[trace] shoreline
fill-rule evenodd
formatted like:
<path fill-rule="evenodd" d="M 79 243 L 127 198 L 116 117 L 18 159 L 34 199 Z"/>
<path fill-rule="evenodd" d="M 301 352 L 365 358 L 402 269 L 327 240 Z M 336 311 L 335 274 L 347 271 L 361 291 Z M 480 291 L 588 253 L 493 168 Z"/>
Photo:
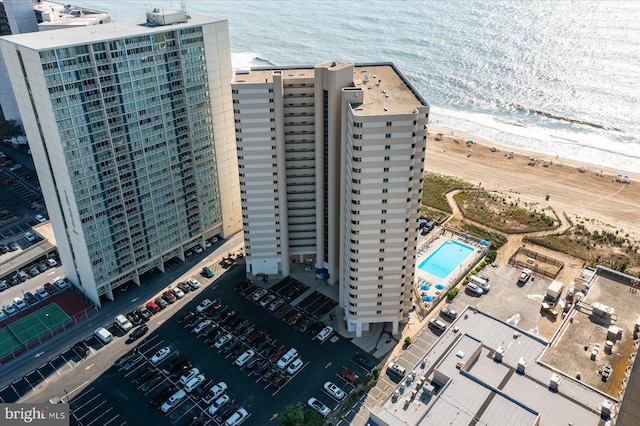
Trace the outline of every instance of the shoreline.
<path fill-rule="evenodd" d="M 557 158 L 536 152 L 508 147 L 451 129 L 429 126 L 425 163 L 425 172 L 429 172 L 458 177 L 475 185 L 481 186 L 488 191 L 495 191 L 507 194 L 514 193 L 521 199 L 553 207 L 559 216 L 576 215 L 585 219 L 596 219 L 608 225 L 620 228 L 640 238 L 640 226 L 637 219 L 640 208 L 640 175 L 597 166 L 563 158 Z M 536 157 L 538 161 L 534 166 L 527 165 L 530 157 Z M 513 158 L 506 157 L 505 152 L 513 152 Z M 550 160 L 550 164 L 544 165 L 544 160 Z M 473 144 L 467 144 L 467 140 L 473 140 Z M 622 183 L 628 175 L 627 183 Z"/>

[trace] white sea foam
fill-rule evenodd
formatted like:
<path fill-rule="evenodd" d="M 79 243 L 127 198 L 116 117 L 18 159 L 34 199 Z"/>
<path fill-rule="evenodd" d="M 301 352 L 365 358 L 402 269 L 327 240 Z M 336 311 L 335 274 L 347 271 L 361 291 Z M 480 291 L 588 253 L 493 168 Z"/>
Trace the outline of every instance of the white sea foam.
<path fill-rule="evenodd" d="M 231 58 L 232 66 L 234 70 L 247 70 L 254 66 L 255 66 L 255 62 L 259 57 L 258 53 L 252 52 L 231 52 Z"/>

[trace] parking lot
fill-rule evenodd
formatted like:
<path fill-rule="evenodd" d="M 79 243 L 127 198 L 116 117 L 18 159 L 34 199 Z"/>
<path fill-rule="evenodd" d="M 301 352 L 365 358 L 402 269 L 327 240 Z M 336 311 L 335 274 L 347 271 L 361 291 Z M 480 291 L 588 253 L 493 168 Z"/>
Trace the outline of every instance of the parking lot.
<path fill-rule="evenodd" d="M 227 270 L 209 285 L 195 291 L 195 296 L 175 303 L 168 312 L 151 318 L 148 323 L 150 331 L 135 342 L 125 342 L 128 336 L 112 323 L 106 326 L 113 335 L 113 341 L 106 345 L 94 336 L 86 340 L 87 350 L 83 357 L 81 348 L 73 347 L 0 391 L 2 402 L 25 401 L 43 401 L 55 396 L 62 397 L 68 392 L 74 414 L 82 424 L 198 424 L 219 424 L 239 406 L 247 410 L 249 416 L 245 424 L 276 424 L 278 414 L 297 401 L 304 403 L 313 396 L 333 411 L 355 387 L 352 382 L 371 371 L 353 361 L 358 348 L 347 340 L 330 333 L 324 342 L 314 338 L 323 325 L 283 299 L 271 310 L 252 297 L 261 288 L 253 284 L 237 285 L 245 282 L 243 267 Z M 161 371 L 180 358 L 185 358 L 191 368 L 196 366 L 206 379 L 166 413 L 155 407 L 163 404 L 169 396 L 183 387 L 175 371 Z M 211 387 L 220 382 L 226 383 L 229 400 L 214 416 L 207 412 L 213 400 L 203 400 Z M 203 316 L 188 326 L 179 320 L 190 312 L 197 313 L 197 306 L 206 298 L 216 302 L 216 307 L 203 311 Z M 292 348 L 296 349 L 300 360 L 290 372 L 277 366 L 280 355 Z M 117 358 L 137 348 L 140 359 L 126 368 L 111 366 Z M 237 358 L 250 348 L 255 352 L 256 361 L 237 366 Z M 170 348 L 170 356 L 154 365 L 149 360 L 164 346 Z M 345 395 L 339 399 L 324 389 L 324 383 L 333 382 Z M 97 401 L 108 401 L 92 411 L 83 411 L 92 397 Z M 215 340 L 226 334 L 232 334 L 230 342 L 217 348 Z M 266 332 L 260 338 L 250 339 L 251 334 L 261 329 Z M 208 319 L 212 322 L 200 326 L 199 334 L 192 331 L 203 321 Z M 139 378 L 150 368 L 157 368 L 147 377 Z M 73 389 L 70 381 L 65 387 L 65 377 L 73 377 Z M 224 315 L 214 315 L 224 310 Z M 372 365 L 377 362 L 369 357 Z"/>

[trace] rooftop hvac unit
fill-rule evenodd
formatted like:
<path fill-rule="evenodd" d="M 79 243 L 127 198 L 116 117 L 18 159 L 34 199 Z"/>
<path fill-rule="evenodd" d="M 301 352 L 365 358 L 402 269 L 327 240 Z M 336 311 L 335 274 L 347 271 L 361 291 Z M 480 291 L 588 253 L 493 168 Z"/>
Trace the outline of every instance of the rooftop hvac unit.
<path fill-rule="evenodd" d="M 622 336 L 622 328 L 621 328 L 617 326 L 613 325 L 608 328 L 607 339 L 607 340 L 611 340 L 615 341 L 616 340 L 620 340 Z"/>
<path fill-rule="evenodd" d="M 501 346 L 497 348 L 494 354 L 494 361 L 498 362 L 502 362 L 505 351 L 504 347 Z"/>
<path fill-rule="evenodd" d="M 601 415 L 606 418 L 610 417 L 613 406 L 612 402 L 608 400 L 604 400 L 602 403 L 601 411 Z"/>
<path fill-rule="evenodd" d="M 525 374 L 525 370 L 527 362 L 528 361 L 524 358 L 520 358 L 520 359 L 518 362 L 517 368 L 516 371 L 520 374 Z"/>
<path fill-rule="evenodd" d="M 557 391 L 559 386 L 560 376 L 557 374 L 553 374 L 551 377 L 550 381 L 550 385 L 549 385 L 551 390 Z"/>

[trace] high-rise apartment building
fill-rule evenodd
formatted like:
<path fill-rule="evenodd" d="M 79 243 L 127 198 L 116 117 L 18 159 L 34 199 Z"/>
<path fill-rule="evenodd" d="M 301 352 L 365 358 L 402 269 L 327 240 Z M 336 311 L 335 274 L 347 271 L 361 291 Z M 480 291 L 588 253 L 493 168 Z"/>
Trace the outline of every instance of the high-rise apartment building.
<path fill-rule="evenodd" d="M 147 14 L 147 21 L 118 23 L 47 32 L 47 38 L 38 33 L 6 36 L 0 42 L 18 104 L 67 278 L 98 304 L 102 298 L 112 299 L 114 288 L 131 281 L 140 284 L 140 275 L 154 268 L 164 271 L 164 262 L 174 257 L 183 259 L 186 251 L 215 235 L 227 237 L 242 229 L 230 84 L 232 77 L 227 20 L 188 15 L 183 11 L 155 11 Z"/>
<path fill-rule="evenodd" d="M 96 25 L 110 22 L 110 15 L 107 13 L 68 4 L 64 4 L 43 0 L 32 1 L 18 0 L 0 0 L 0 36 L 66 28 Z M 21 119 L 2 55 L 0 55 L 0 106 L 5 120 L 15 120 L 21 123 Z"/>
<path fill-rule="evenodd" d="M 339 303 L 344 308 L 349 329 L 360 336 L 372 323 L 391 322 L 394 334 L 412 306 L 412 296 L 429 106 L 394 65 L 387 63 L 359 64 L 331 62 L 312 67 L 265 69 L 236 72 L 232 87 L 248 275 L 289 274 L 293 263 L 319 268 L 331 284 L 339 283 Z"/>

